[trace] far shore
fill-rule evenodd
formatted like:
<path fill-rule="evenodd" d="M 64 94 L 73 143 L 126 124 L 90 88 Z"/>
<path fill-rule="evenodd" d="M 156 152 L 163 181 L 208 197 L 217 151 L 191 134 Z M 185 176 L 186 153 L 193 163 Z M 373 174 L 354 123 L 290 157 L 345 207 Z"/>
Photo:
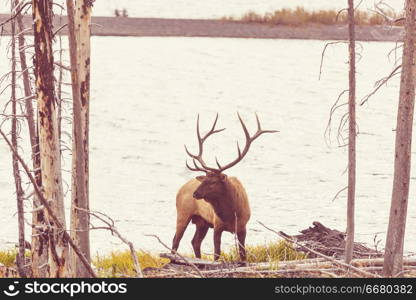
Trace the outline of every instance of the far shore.
<path fill-rule="evenodd" d="M 304 26 L 271 25 L 228 20 L 183 19 L 143 18 L 117 17 L 92 17 L 92 35 L 97 36 L 164 37 L 202 37 L 225 38 L 247 38 L 270 39 L 302 39 L 325 40 L 348 40 L 348 29 L 346 25 L 319 25 L 311 24 Z M 394 42 L 402 40 L 403 29 L 402 27 L 378 25 L 376 26 L 356 26 L 356 39 L 359 41 L 387 41 Z M 66 24 L 66 16 L 56 16 L 54 20 L 54 30 L 57 30 Z M 30 15 L 24 15 L 24 23 L 27 28 L 31 27 L 32 21 Z M 4 14 L 0 14 L 0 24 L 10 18 L 10 15 Z M 10 25 L 5 25 L 3 31 L 3 35 L 10 35 Z M 66 26 L 58 32 L 66 34 Z"/>

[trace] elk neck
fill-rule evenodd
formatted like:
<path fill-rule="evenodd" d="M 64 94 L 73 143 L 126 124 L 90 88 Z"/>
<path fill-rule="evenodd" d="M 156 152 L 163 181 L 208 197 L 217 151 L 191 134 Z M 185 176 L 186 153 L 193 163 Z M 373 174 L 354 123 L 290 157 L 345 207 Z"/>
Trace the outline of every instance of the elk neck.
<path fill-rule="evenodd" d="M 225 186 L 226 184 L 225 194 L 210 202 L 217 216 L 225 223 L 234 222 L 235 218 L 236 211 L 236 207 L 234 197 L 235 194 L 234 187 L 229 180 L 225 180 Z"/>

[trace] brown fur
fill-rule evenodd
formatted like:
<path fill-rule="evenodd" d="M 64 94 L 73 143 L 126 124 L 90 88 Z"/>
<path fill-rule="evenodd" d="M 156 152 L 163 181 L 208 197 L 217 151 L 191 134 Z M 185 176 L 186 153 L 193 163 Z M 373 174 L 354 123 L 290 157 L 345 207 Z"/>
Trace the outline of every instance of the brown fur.
<path fill-rule="evenodd" d="M 177 226 L 172 248 L 174 252 L 178 249 L 180 241 L 186 228 L 191 220 L 196 226 L 196 231 L 192 243 L 196 257 L 200 258 L 200 246 L 207 232 L 208 228 L 213 227 L 214 231 L 214 237 L 215 259 L 219 259 L 220 251 L 221 235 L 224 230 L 232 233 L 236 233 L 240 244 L 240 259 L 245 260 L 246 256 L 244 247 L 246 231 L 246 225 L 250 217 L 250 208 L 246 191 L 238 179 L 234 177 L 228 177 L 221 173 L 210 173 L 206 176 L 200 176 L 187 182 L 179 191 L 176 198 L 177 218 Z"/>

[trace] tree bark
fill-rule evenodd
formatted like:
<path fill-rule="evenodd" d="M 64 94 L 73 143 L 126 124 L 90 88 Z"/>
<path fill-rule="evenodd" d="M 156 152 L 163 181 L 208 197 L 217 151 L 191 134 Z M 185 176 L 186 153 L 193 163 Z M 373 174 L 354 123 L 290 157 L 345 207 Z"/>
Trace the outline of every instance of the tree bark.
<path fill-rule="evenodd" d="M 90 262 L 89 217 L 88 213 L 89 207 L 89 139 L 89 106 L 90 84 L 90 28 L 92 4 L 91 1 L 83 0 L 77 0 L 75 8 L 72 0 L 67 0 L 71 70 L 72 87 L 73 97 L 73 144 L 72 167 L 72 194 L 71 217 L 71 236 L 86 257 Z M 71 262 L 76 277 L 88 277 L 89 274 L 80 261 L 78 256 L 72 253 L 71 258 Z"/>
<path fill-rule="evenodd" d="M 50 203 L 53 211 L 63 228 L 59 230 L 55 223 L 54 219 L 47 213 L 46 215 L 49 226 L 49 265 L 50 277 L 64 277 L 68 276 L 68 253 L 69 249 L 67 240 L 64 236 L 65 224 L 65 216 L 63 198 L 60 151 L 60 145 L 58 137 L 58 132 L 54 83 L 54 62 L 52 46 L 52 1 L 48 0 L 32 0 L 32 5 L 34 25 L 35 53 L 35 62 L 36 94 L 38 106 L 38 117 L 39 137 L 41 164 L 42 184 L 44 196 Z"/>
<path fill-rule="evenodd" d="M 414 109 L 415 89 L 415 58 L 416 26 L 415 21 L 416 11 L 416 0 L 406 0 L 405 31 L 405 37 L 403 49 L 402 68 L 399 101 L 397 116 L 396 136 L 395 145 L 394 175 L 392 196 L 388 229 L 386 242 L 385 255 L 383 270 L 385 276 L 393 276 L 402 271 L 403 263 L 403 254 L 405 229 L 407 212 L 409 188 L 411 163 L 411 153 L 412 131 Z"/>
<path fill-rule="evenodd" d="M 16 17 L 19 32 L 18 39 L 20 63 L 22 73 L 22 77 L 25 99 L 25 113 L 28 126 L 32 158 L 32 163 L 36 182 L 38 186 L 42 186 L 40 166 L 40 159 L 38 134 L 34 118 L 34 111 L 32 103 L 32 91 L 24 46 L 25 48 L 25 39 L 23 33 L 24 29 L 23 18 L 20 12 L 19 12 Z M 46 228 L 45 217 L 44 211 L 38 209 L 41 205 L 36 192 L 33 196 L 32 231 L 31 248 L 32 277 L 48 277 L 48 270 L 44 267 L 47 263 L 48 259 L 48 239 L 45 233 L 41 228 Z M 23 2 L 19 0 L 15 0 L 16 11 L 18 10 L 18 6 Z"/>
<path fill-rule="evenodd" d="M 353 255 L 355 224 L 354 220 L 355 216 L 355 196 L 356 174 L 356 97 L 356 84 L 355 75 L 356 71 L 355 62 L 355 17 L 354 0 L 348 0 L 349 46 L 349 100 L 348 104 L 349 110 L 349 128 L 348 151 L 348 187 L 347 220 L 347 231 L 345 253 L 345 262 L 350 263 L 352 259 Z"/>
<path fill-rule="evenodd" d="M 13 174 L 15 183 L 17 206 L 18 228 L 18 252 L 16 258 L 18 272 L 20 277 L 26 277 L 25 264 L 25 244 L 24 211 L 23 201 L 24 193 L 22 187 L 22 180 L 21 180 L 19 164 L 17 157 L 13 152 L 12 159 Z M 11 98 L 12 108 L 11 141 L 14 148 L 18 150 L 17 129 L 17 116 L 16 81 L 16 40 L 15 33 L 16 35 L 16 23 L 14 19 L 11 22 L 11 30 L 12 34 L 11 41 L 12 65 L 11 76 Z M 15 3 L 11 3 L 11 13 L 13 14 L 15 7 Z"/>

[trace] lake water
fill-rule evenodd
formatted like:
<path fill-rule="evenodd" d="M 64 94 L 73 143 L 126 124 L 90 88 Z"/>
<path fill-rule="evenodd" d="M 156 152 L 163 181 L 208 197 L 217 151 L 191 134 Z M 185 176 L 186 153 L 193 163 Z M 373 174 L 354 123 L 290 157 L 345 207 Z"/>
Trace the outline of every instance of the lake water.
<path fill-rule="evenodd" d="M 149 38 L 93 37 L 91 100 L 91 209 L 107 213 L 115 219 L 119 230 L 139 248 L 158 251 L 164 249 L 153 239 L 144 235 L 156 234 L 169 245 L 175 230 L 175 196 L 180 186 L 197 174 L 186 169 L 184 143 L 192 149 L 196 147 L 195 125 L 197 113 L 201 114 L 201 128 L 208 129 L 217 111 L 220 115 L 219 124 L 228 130 L 211 138 L 205 151 L 205 158 L 212 163 L 216 155 L 222 163 L 234 158 L 236 154 L 235 143 L 237 139 L 243 144 L 244 137 L 236 115 L 237 111 L 241 113 L 252 133 L 256 129 L 254 112 L 259 113 L 264 129 L 278 129 L 280 133 L 263 136 L 254 142 L 246 158 L 226 173 L 238 177 L 243 183 L 250 198 L 252 217 L 248 225 L 247 244 L 259 244 L 276 239 L 275 235 L 262 228 L 256 221 L 260 221 L 273 228 L 293 235 L 317 221 L 339 230 L 346 230 L 346 194 L 342 193 L 337 199 L 333 200 L 336 193 L 346 185 L 347 151 L 333 140 L 332 148 L 327 146 L 324 136 L 330 109 L 338 94 L 347 87 L 347 49 L 345 44 L 329 47 L 323 67 L 322 79 L 318 80 L 321 52 L 324 46 L 324 41 L 193 38 Z M 387 228 L 392 184 L 394 132 L 398 98 L 399 80 L 394 79 L 366 104 L 358 109 L 357 183 L 356 218 L 357 240 L 373 245 L 374 235 L 384 243 Z M 361 60 L 358 65 L 358 100 L 370 91 L 375 81 L 389 73 L 393 67 L 392 58 L 387 56 L 394 43 L 360 43 Z M 0 142 L 0 246 L 11 245 L 16 239 L 16 221 L 10 155 L 5 144 Z M 416 232 L 415 177 L 412 178 L 405 247 L 407 251 L 415 250 Z M 106 232 L 92 232 L 92 250 L 102 252 L 125 247 Z M 194 231 L 193 225 L 188 228 L 180 248 L 184 252 L 191 252 L 190 241 Z M 203 251 L 212 251 L 212 230 L 203 244 Z M 223 234 L 224 245 L 233 245 L 233 239 L 230 234 Z M 64 169 L 70 169 L 70 161 L 65 153 Z M 334 116 L 335 128 L 343 111 Z M 2 56 L 0 65 L 7 66 L 7 61 Z M 4 52 L 5 39 L 0 46 Z"/>

